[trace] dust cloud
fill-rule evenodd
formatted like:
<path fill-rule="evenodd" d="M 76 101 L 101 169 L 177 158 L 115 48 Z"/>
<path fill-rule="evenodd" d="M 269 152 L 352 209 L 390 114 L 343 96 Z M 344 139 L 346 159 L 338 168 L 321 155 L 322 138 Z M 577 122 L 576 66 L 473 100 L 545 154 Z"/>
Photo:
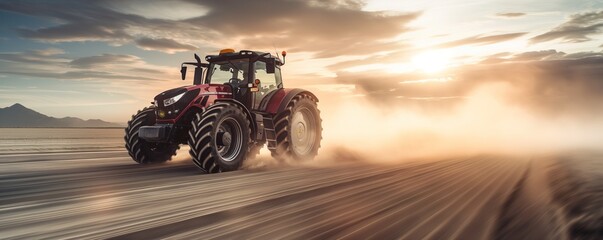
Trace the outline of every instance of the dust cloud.
<path fill-rule="evenodd" d="M 561 151 L 580 149 L 601 149 L 603 140 L 603 114 L 591 114 L 587 117 L 578 117 L 569 112 L 561 112 L 557 114 L 544 114 L 532 104 L 521 104 L 532 100 L 520 92 L 524 91 L 509 83 L 499 82 L 485 84 L 475 88 L 463 97 L 453 98 L 423 98 L 417 101 L 440 102 L 435 104 L 405 106 L 391 101 L 373 101 L 361 93 L 344 95 L 327 94 L 319 91 L 319 106 L 323 120 L 323 139 L 318 158 L 324 161 L 343 160 L 351 161 L 364 160 L 380 162 L 389 162 L 415 158 L 447 157 L 464 156 L 480 154 L 519 154 L 523 155 L 555 153 Z M 432 111 L 435 105 L 446 110 Z"/>

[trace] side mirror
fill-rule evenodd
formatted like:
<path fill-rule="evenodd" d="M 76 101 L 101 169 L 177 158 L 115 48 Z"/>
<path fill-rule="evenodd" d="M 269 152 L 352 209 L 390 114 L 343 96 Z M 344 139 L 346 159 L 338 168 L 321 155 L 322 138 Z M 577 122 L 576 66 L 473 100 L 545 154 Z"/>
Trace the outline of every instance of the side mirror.
<path fill-rule="evenodd" d="M 182 66 L 180 71 L 181 73 L 182 80 L 185 80 L 186 76 L 187 67 L 186 66 Z"/>
<path fill-rule="evenodd" d="M 266 72 L 270 74 L 276 73 L 275 72 L 275 61 L 273 58 L 269 60 L 266 63 Z"/>
<path fill-rule="evenodd" d="M 203 69 L 200 67 L 196 67 L 195 70 L 194 81 L 194 85 L 200 85 L 202 81 Z"/>

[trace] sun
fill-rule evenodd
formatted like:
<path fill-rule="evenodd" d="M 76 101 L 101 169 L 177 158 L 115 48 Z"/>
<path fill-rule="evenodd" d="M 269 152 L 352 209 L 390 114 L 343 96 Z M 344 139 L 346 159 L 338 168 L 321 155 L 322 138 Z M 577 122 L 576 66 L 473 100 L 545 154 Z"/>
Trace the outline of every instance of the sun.
<path fill-rule="evenodd" d="M 438 51 L 432 50 L 434 51 L 429 51 L 423 52 L 417 55 L 412 58 L 412 64 L 415 69 L 422 71 L 426 73 L 436 73 L 440 72 L 444 70 L 448 67 L 450 63 L 448 55 L 442 51 Z"/>

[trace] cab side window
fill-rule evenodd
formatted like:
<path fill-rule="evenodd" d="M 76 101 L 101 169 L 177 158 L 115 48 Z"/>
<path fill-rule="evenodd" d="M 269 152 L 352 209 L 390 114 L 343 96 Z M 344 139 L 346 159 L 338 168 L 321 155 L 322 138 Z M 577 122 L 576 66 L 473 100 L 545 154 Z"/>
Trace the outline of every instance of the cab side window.
<path fill-rule="evenodd" d="M 266 68 L 266 63 L 261 61 L 257 61 L 256 63 L 255 61 L 255 78 L 259 80 L 261 82 L 258 86 L 260 95 L 263 96 L 267 94 L 272 91 L 276 90 L 278 87 L 277 78 L 275 73 L 267 73 Z"/>

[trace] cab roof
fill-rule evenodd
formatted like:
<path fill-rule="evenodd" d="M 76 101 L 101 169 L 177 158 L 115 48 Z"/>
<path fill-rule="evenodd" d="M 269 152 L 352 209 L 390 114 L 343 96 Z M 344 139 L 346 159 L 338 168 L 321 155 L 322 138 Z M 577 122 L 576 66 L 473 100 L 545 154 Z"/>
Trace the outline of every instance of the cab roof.
<path fill-rule="evenodd" d="M 251 59 L 256 58 L 254 61 L 260 60 L 258 58 L 269 59 L 274 59 L 277 65 L 283 65 L 281 59 L 269 53 L 257 51 L 246 50 L 242 50 L 237 52 L 232 49 L 222 49 L 219 54 L 215 55 L 207 55 L 205 58 L 206 61 L 210 62 L 217 62 L 234 59 L 249 58 Z"/>

